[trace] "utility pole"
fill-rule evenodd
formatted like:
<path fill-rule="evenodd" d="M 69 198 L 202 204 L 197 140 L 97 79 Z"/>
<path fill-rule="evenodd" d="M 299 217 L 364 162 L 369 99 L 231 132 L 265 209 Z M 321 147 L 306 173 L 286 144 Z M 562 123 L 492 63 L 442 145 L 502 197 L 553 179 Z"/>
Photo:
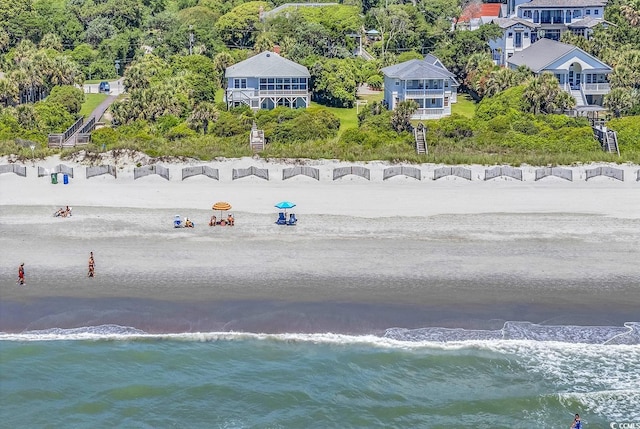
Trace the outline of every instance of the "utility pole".
<path fill-rule="evenodd" d="M 193 25 L 189 25 L 189 32 L 190 30 L 189 37 L 189 55 L 192 55 L 193 45 L 194 38 L 193 31 Z"/>

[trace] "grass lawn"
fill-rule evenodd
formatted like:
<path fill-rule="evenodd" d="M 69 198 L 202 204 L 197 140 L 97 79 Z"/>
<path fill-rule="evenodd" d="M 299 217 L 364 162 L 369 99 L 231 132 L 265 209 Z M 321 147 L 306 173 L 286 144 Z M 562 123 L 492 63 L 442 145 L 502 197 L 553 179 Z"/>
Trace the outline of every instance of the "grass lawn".
<path fill-rule="evenodd" d="M 340 120 L 341 125 L 340 126 L 339 134 L 348 129 L 357 128 L 358 124 L 357 114 L 360 109 L 367 107 L 363 105 L 351 108 L 323 107 L 337 116 Z M 357 101 L 366 101 L 369 103 L 382 100 L 384 95 L 382 91 L 374 94 L 359 96 Z M 312 102 L 311 105 L 313 106 L 318 104 Z"/>
<path fill-rule="evenodd" d="M 107 94 L 85 94 L 85 101 L 82 105 L 81 109 L 79 113 L 86 118 L 88 117 L 95 108 L 107 98 Z"/>
<path fill-rule="evenodd" d="M 457 102 L 452 104 L 452 114 L 456 113 L 470 118 L 474 116 L 477 103 L 467 94 L 458 94 Z"/>

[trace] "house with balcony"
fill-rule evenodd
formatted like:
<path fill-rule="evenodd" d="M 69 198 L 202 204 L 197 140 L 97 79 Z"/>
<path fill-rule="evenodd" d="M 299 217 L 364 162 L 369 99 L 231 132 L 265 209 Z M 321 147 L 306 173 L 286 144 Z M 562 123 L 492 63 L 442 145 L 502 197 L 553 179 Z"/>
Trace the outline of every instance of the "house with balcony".
<path fill-rule="evenodd" d="M 604 20 L 604 11 L 607 0 L 532 0 L 524 2 L 518 0 L 508 2 L 515 8 L 513 12 L 516 17 L 540 25 L 531 35 L 531 44 L 541 37 L 559 41 L 562 33 L 569 31 L 589 37 L 592 33 L 595 26 L 600 25 L 606 26 L 610 24 Z"/>
<path fill-rule="evenodd" d="M 310 103 L 310 88 L 309 84 L 310 74 L 307 68 L 301 65 L 280 56 L 278 52 L 265 51 L 250 58 L 227 68 L 225 72 L 226 87 L 225 92 L 225 100 L 228 108 L 236 107 L 246 104 L 254 111 L 265 109 L 269 110 L 279 106 L 294 108 L 307 108 Z"/>
<path fill-rule="evenodd" d="M 587 110 L 591 106 L 602 106 L 604 96 L 610 92 L 610 85 L 607 78 L 613 71 L 611 67 L 590 54 L 575 46 L 545 38 L 537 41 L 527 48 L 515 53 L 507 61 L 508 67 L 515 69 L 519 66 L 528 66 L 536 76 L 544 72 L 554 73 L 561 87 L 576 99 L 576 111 Z"/>
<path fill-rule="evenodd" d="M 418 109 L 411 118 L 418 120 L 442 118 L 451 114 L 451 104 L 457 102 L 457 89 L 459 85 L 454 75 L 445 68 L 438 58 L 430 54 L 421 60 L 415 59 L 398 64 L 386 67 L 381 70 L 384 77 L 384 102 L 389 110 L 394 110 L 399 102 L 413 100 L 418 104 Z"/>
<path fill-rule="evenodd" d="M 537 31 L 540 25 L 518 18 L 497 18 L 492 21 L 503 30 L 503 34 L 500 38 L 488 41 L 491 49 L 494 62 L 499 65 L 505 65 L 507 60 L 516 52 L 521 51 L 527 48 L 531 45 L 532 34 Z"/>

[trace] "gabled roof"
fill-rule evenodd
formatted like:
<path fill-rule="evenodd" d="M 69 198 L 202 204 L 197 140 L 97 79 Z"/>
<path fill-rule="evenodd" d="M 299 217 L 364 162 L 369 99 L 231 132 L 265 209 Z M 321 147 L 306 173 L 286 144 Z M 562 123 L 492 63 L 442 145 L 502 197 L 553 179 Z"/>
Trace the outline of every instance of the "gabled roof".
<path fill-rule="evenodd" d="M 568 24 L 567 23 L 567 27 L 572 28 L 592 28 L 600 24 L 615 25 L 603 19 L 599 18 L 595 18 L 591 16 L 589 16 L 578 21 Z"/>
<path fill-rule="evenodd" d="M 501 3 L 484 3 L 480 4 L 472 3 L 467 6 L 464 10 L 460 17 L 459 22 L 469 22 L 471 19 L 485 17 L 501 17 Z"/>
<path fill-rule="evenodd" d="M 382 73 L 388 77 L 402 80 L 423 79 L 444 79 L 451 78 L 455 83 L 455 76 L 445 68 L 435 56 L 429 54 L 422 60 L 414 59 L 398 64 L 386 67 L 381 69 Z"/>
<path fill-rule="evenodd" d="M 227 68 L 225 72 L 225 78 L 256 77 L 310 77 L 310 73 L 306 67 L 296 63 L 270 51 L 265 51 Z"/>
<path fill-rule="evenodd" d="M 543 38 L 521 51 L 515 52 L 512 57 L 507 60 L 508 63 L 517 66 L 523 65 L 528 67 L 535 73 L 539 73 L 551 64 L 566 55 L 574 51 L 581 52 L 597 61 L 607 69 L 611 69 L 608 65 L 582 50 L 578 47 L 549 39 Z"/>
<path fill-rule="evenodd" d="M 537 28 L 541 25 L 516 17 L 510 18 L 495 18 L 491 21 L 503 29 L 506 29 L 515 25 L 523 25 L 530 28 Z"/>
<path fill-rule="evenodd" d="M 524 3 L 519 6 L 520 8 L 539 7 L 554 7 L 558 8 L 571 7 L 592 7 L 605 6 L 608 0 L 531 0 L 530 2 Z"/>

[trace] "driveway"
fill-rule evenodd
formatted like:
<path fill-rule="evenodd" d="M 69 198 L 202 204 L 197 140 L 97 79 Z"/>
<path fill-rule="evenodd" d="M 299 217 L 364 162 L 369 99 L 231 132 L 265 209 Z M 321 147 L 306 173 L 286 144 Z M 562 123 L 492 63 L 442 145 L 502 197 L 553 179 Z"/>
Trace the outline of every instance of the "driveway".
<path fill-rule="evenodd" d="M 125 91 L 123 82 L 123 78 L 113 81 L 109 81 L 110 85 L 110 91 L 109 95 L 119 95 Z M 99 83 L 92 83 L 90 84 L 84 84 L 83 89 L 85 93 L 99 93 Z"/>

